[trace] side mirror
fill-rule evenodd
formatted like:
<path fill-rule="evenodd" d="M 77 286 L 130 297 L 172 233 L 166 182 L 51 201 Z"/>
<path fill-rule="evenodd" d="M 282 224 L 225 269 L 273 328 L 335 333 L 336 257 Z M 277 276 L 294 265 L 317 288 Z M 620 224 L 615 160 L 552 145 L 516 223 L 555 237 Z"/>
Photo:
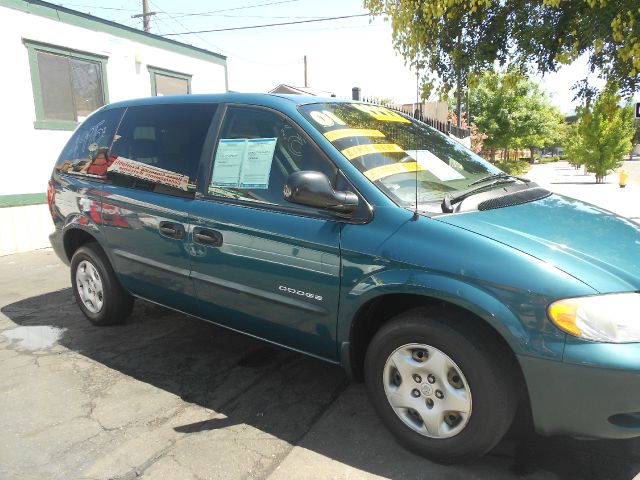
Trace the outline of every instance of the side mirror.
<path fill-rule="evenodd" d="M 283 195 L 286 200 L 290 202 L 318 208 L 323 208 L 335 213 L 340 216 L 348 216 L 358 207 L 358 197 L 354 193 L 346 191 L 336 191 L 334 190 L 325 174 L 315 171 L 299 171 L 291 174 L 288 178 L 283 189 Z"/>

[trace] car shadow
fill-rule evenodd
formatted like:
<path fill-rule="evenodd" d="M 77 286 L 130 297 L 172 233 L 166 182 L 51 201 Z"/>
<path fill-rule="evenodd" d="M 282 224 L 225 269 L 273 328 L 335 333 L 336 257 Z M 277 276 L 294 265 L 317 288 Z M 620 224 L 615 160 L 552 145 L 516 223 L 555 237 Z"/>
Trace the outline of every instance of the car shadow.
<path fill-rule="evenodd" d="M 362 384 L 350 384 L 341 368 L 303 355 L 275 347 L 258 340 L 143 301 L 137 301 L 132 317 L 122 326 L 99 328 L 90 325 L 76 305 L 71 289 L 67 289 L 29 298 L 3 307 L 2 312 L 19 326 L 49 326 L 63 331 L 59 344 L 123 374 L 174 394 L 184 400 L 218 412 L 211 419 L 175 427 L 176 432 L 189 433 L 220 429 L 239 424 L 247 424 L 287 442 L 372 474 L 392 478 L 424 478 L 426 465 L 437 472 L 439 478 L 494 478 L 517 477 L 583 479 L 631 479 L 640 469 L 640 440 L 582 441 L 564 437 L 543 438 L 534 433 L 525 415 L 521 416 L 504 440 L 488 455 L 470 464 L 446 467 L 432 464 L 400 447 L 380 423 L 367 399 L 366 391 Z"/>

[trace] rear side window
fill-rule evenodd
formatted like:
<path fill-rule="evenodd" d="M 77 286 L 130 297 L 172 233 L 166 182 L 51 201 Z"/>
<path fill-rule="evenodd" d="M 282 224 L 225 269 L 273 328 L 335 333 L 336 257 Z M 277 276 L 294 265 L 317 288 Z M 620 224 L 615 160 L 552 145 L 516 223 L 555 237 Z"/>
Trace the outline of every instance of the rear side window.
<path fill-rule="evenodd" d="M 63 150 L 56 165 L 56 170 L 62 173 L 67 173 L 90 176 L 100 178 L 104 178 L 111 161 L 109 151 L 114 135 L 125 109 L 111 109 L 104 111 L 97 112 L 89 117 L 85 122 L 78 127 Z"/>
<path fill-rule="evenodd" d="M 175 105 L 151 105 L 128 108 L 115 136 L 111 151 L 113 161 L 108 168 L 107 177 L 113 183 L 118 185 L 174 195 L 190 195 L 195 192 L 197 171 L 204 141 L 216 107 L 212 104 L 177 104 Z"/>

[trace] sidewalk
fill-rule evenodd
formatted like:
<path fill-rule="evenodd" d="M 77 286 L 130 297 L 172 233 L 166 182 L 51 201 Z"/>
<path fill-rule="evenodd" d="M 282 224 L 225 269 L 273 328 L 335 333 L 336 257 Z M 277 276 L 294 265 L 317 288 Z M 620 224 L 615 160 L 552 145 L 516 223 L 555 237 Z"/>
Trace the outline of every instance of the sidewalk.
<path fill-rule="evenodd" d="M 620 188 L 618 184 L 618 174 L 614 172 L 606 177 L 604 184 L 595 184 L 595 175 L 591 174 L 584 175 L 584 168 L 576 169 L 565 161 L 533 165 L 525 177 L 556 193 L 581 200 L 598 206 L 640 223 L 640 162 L 624 162 L 623 168 L 630 172 L 628 184 L 625 188 Z"/>

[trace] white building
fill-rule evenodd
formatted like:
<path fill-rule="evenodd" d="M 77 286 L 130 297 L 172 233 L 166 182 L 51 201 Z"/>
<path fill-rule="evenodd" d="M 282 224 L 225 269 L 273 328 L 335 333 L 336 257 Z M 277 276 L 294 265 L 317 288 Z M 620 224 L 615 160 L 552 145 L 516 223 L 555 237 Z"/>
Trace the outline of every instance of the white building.
<path fill-rule="evenodd" d="M 217 93 L 227 91 L 227 65 L 225 56 L 42 1 L 30 0 L 0 0 L 0 44 L 5 67 L 0 81 L 2 157 L 0 161 L 0 255 L 47 246 L 46 232 L 51 228 L 43 212 L 47 213 L 45 191 L 56 158 L 75 127 L 92 111 L 104 104 L 132 98 L 183 93 Z"/>

